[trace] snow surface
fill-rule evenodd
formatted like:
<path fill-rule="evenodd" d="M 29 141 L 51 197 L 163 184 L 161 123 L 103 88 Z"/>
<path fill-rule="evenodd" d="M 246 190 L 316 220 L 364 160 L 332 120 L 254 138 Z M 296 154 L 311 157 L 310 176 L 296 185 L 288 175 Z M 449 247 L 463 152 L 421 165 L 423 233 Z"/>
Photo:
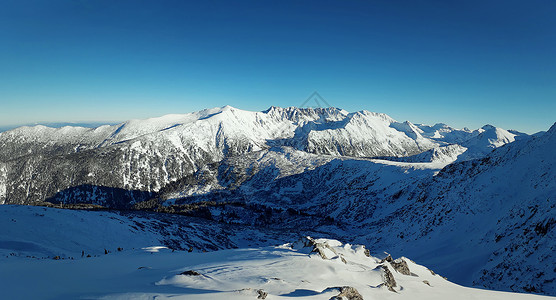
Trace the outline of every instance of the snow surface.
<path fill-rule="evenodd" d="M 462 287 L 452 283 L 404 257 L 412 275 L 404 275 L 395 271 L 391 263 L 381 261 L 376 257 L 368 257 L 364 247 L 346 244 L 330 239 L 316 239 L 317 243 L 324 245 L 326 259 L 311 251 L 313 247 L 301 247 L 299 243 L 251 248 L 232 249 L 209 252 L 198 252 L 174 251 L 160 245 L 146 232 L 128 232 L 130 220 L 111 213 L 79 212 L 31 207 L 3 206 L 1 227 L 11 229 L 0 234 L 0 246 L 3 254 L 0 258 L 0 280 L 2 287 L 0 293 L 4 299 L 230 299 L 256 299 L 260 289 L 269 294 L 266 299 L 329 299 L 340 292 L 334 287 L 353 286 L 366 299 L 540 299 L 548 297 L 481 290 Z M 383 285 L 384 275 L 381 265 L 388 267 L 397 283 L 393 293 Z M 60 253 L 78 253 L 80 248 L 95 254 L 91 257 L 71 256 L 62 255 L 59 259 L 53 259 L 53 255 Z M 57 225 L 52 227 L 40 226 L 41 220 Z M 44 238 L 31 241 L 21 240 L 27 236 Z M 186 275 L 180 273 L 194 271 L 201 275 Z M 110 229 L 96 232 L 95 228 L 104 226 Z M 75 216 L 82 216 L 82 222 L 74 222 Z M 58 225 L 68 222 L 66 231 Z M 124 249 L 117 251 L 113 247 L 117 244 Z M 111 251 L 107 254 L 103 253 L 107 246 Z M 21 254 L 33 254 L 39 256 L 28 257 Z"/>

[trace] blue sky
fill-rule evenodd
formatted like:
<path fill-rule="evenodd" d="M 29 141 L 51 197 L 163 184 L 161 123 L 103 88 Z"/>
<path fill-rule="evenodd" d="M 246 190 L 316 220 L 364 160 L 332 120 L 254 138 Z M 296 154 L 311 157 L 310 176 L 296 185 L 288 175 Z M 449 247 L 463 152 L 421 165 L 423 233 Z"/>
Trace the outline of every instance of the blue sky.
<path fill-rule="evenodd" d="M 530 133 L 548 129 L 556 119 L 556 1 L 263 1 L 131 1 L 77 0 L 21 1 L 3 0 L 0 14 L 0 125 L 62 121 L 114 121 L 189 112 L 211 107 L 228 105 L 247 110 L 263 110 L 271 106 L 298 106 L 314 91 L 318 91 L 331 105 L 351 111 L 366 110 L 386 113 L 400 121 L 408 120 L 417 123 L 445 123 L 457 127 L 477 128 L 487 123 Z"/>

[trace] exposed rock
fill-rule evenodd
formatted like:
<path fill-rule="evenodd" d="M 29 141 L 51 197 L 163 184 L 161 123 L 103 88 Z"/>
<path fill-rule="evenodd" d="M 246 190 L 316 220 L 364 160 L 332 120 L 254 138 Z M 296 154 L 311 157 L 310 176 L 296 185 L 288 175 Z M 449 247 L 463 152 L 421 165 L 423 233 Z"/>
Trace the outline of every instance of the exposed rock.
<path fill-rule="evenodd" d="M 447 277 L 439 275 L 440 274 L 436 274 L 433 270 L 427 268 L 427 269 L 431 274 L 435 276 L 437 275 L 446 280 L 448 280 Z"/>
<path fill-rule="evenodd" d="M 382 265 L 383 275 L 383 281 L 384 281 L 383 285 L 387 287 L 389 291 L 396 292 L 394 288 L 397 287 L 397 284 L 393 275 L 389 269 L 388 266 L 384 265 Z"/>
<path fill-rule="evenodd" d="M 267 292 L 261 289 L 257 289 L 259 290 L 256 290 L 257 294 L 258 294 L 257 299 L 266 299 L 266 298 L 268 294 Z"/>
<path fill-rule="evenodd" d="M 292 245 L 295 248 L 312 248 L 311 253 L 316 253 L 320 255 L 322 259 L 328 259 L 332 258 L 326 255 L 325 249 L 327 249 L 333 253 L 338 257 L 338 253 L 331 247 L 326 243 L 328 242 L 320 243 L 318 242 L 314 239 L 308 236 L 302 238 L 297 242 Z M 344 263 L 348 263 L 344 260 L 346 259 L 341 258 Z"/>
<path fill-rule="evenodd" d="M 268 293 L 262 289 L 255 289 L 257 290 L 250 288 L 243 288 L 245 289 L 237 290 L 237 292 L 244 293 L 248 293 L 246 294 L 251 295 L 255 294 L 257 295 L 257 299 L 266 299 L 266 298 L 268 295 Z"/>
<path fill-rule="evenodd" d="M 388 256 L 381 260 L 381 263 L 389 262 L 392 267 L 399 273 L 403 274 L 404 275 L 412 275 L 411 271 L 410 271 L 407 263 L 403 258 L 399 258 L 395 260 L 392 258 L 390 254 L 388 254 Z M 431 271 L 433 275 L 435 274 Z"/>
<path fill-rule="evenodd" d="M 179 274 L 179 275 L 196 276 L 201 276 L 202 274 L 196 271 L 192 270 L 187 270 L 189 271 L 185 271 Z"/>
<path fill-rule="evenodd" d="M 370 250 L 366 248 L 364 248 L 364 252 L 365 256 L 370 257 L 371 257 Z"/>
<path fill-rule="evenodd" d="M 429 281 L 427 280 L 423 280 L 423 283 L 428 285 L 431 286 Z"/>
<path fill-rule="evenodd" d="M 400 273 L 404 275 L 412 275 L 411 271 L 409 269 L 407 262 L 402 258 L 398 258 L 390 263 L 394 269 L 395 270 Z"/>
<path fill-rule="evenodd" d="M 393 260 L 390 254 L 388 254 L 386 258 L 385 256 L 384 260 L 383 258 L 380 263 L 388 262 L 392 262 Z"/>
<path fill-rule="evenodd" d="M 339 290 L 340 292 L 339 294 L 329 299 L 332 300 L 341 300 L 345 299 L 352 300 L 363 300 L 363 298 L 358 291 L 354 287 L 348 286 L 343 286 L 341 287 L 326 288 L 325 291 L 332 289 Z"/>
<path fill-rule="evenodd" d="M 315 243 L 314 247 L 312 251 L 312 252 L 317 253 L 321 256 L 322 259 L 331 259 L 326 255 L 325 250 L 327 248 L 328 248 L 333 251 L 335 252 L 335 251 L 329 248 L 328 245 L 321 243 Z"/>
<path fill-rule="evenodd" d="M 314 247 L 314 246 L 316 243 L 316 241 L 312 238 L 309 236 L 305 236 L 307 237 L 301 237 L 299 240 L 292 244 L 292 248 L 295 249 L 309 248 Z"/>

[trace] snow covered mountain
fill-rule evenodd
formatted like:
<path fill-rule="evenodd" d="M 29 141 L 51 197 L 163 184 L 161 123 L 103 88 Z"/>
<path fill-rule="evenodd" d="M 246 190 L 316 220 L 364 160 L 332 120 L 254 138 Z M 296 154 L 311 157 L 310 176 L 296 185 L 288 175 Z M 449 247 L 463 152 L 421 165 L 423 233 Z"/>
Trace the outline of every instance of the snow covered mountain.
<path fill-rule="evenodd" d="M 396 121 L 386 115 L 364 111 L 351 113 L 336 108 L 316 109 L 282 108 L 274 107 L 262 112 L 247 112 L 229 106 L 183 115 L 172 115 L 145 120 L 134 120 L 114 126 L 103 126 L 96 129 L 68 127 L 57 129 L 38 126 L 17 129 L 0 134 L 0 204 L 32 204 L 44 201 L 69 204 L 90 203 L 112 208 L 136 209 L 174 214 L 172 220 L 151 223 L 138 220 L 151 234 L 144 243 L 162 235 L 160 243 L 176 249 L 186 249 L 202 236 L 210 235 L 214 240 L 195 243 L 196 248 L 209 250 L 251 246 L 263 247 L 270 244 L 233 237 L 244 229 L 276 245 L 302 235 L 324 236 L 352 243 L 363 244 L 376 253 L 387 251 L 397 256 L 404 255 L 432 268 L 458 284 L 509 291 L 530 292 L 556 295 L 555 272 L 556 259 L 552 254 L 555 248 L 554 209 L 556 196 L 554 156 L 556 125 L 545 133 L 530 136 L 488 125 L 476 130 L 458 130 L 441 123 L 431 126 Z M 166 226 L 170 223 L 185 224 L 192 217 L 199 217 L 209 229 L 201 234 L 195 230 L 180 231 L 180 225 Z M 167 215 L 149 213 L 149 217 Z"/>
<path fill-rule="evenodd" d="M 71 202 L 81 201 L 86 198 L 91 202 L 105 206 L 123 208 L 150 198 L 164 187 L 201 169 L 208 164 L 219 162 L 226 158 L 282 146 L 288 146 L 307 153 L 337 156 L 364 157 L 404 157 L 446 145 L 456 140 L 470 144 L 466 154 L 473 157 L 480 156 L 494 148 L 511 141 L 512 134 L 505 132 L 504 139 L 489 136 L 481 139 L 484 132 L 463 130 L 443 127 L 427 136 L 423 130 L 408 122 L 399 123 L 386 115 L 364 111 L 353 113 L 334 108 L 305 109 L 272 107 L 264 112 L 249 112 L 227 106 L 183 115 L 171 115 L 144 120 L 133 120 L 113 126 L 106 125 L 96 128 L 73 127 L 51 128 L 43 126 L 23 127 L 0 133 L 0 192 L 0 203 L 13 204 L 28 204 L 53 198 Z M 449 162 L 458 155 L 458 150 L 442 162 Z M 494 128 L 495 133 L 503 130 Z"/>

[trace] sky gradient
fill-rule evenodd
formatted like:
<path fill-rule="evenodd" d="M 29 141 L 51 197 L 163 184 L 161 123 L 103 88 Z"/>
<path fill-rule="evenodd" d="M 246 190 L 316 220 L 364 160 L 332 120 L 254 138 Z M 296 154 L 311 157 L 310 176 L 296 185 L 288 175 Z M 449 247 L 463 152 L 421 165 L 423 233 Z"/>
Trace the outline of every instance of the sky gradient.
<path fill-rule="evenodd" d="M 548 129 L 556 119 L 556 1 L 278 1 L 86 1 L 24 1 L 3 0 L 0 16 L 0 126 L 38 122 L 117 121 L 196 111 L 205 108 L 228 105 L 247 110 L 263 110 L 271 106 L 298 106 L 316 90 L 333 106 L 351 111 L 366 110 L 385 113 L 400 121 L 431 124 L 443 122 L 455 127 L 479 128 L 486 123 L 530 133 Z"/>

